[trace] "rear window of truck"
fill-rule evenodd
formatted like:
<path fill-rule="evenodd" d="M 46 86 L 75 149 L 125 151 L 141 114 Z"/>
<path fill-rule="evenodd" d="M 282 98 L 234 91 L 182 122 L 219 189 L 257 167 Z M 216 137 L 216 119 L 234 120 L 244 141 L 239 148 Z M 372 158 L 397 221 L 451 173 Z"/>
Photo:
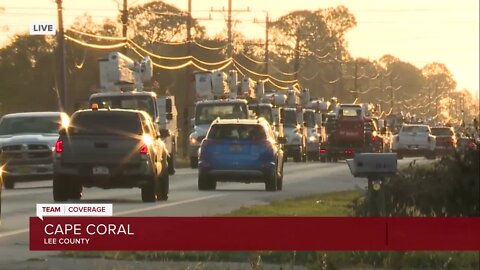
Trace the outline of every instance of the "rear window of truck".
<path fill-rule="evenodd" d="M 80 113 L 74 116 L 70 124 L 69 131 L 70 134 L 84 134 L 107 135 L 140 135 L 143 133 L 140 119 L 137 113 L 120 113 L 98 112 L 93 112 L 89 113 Z"/>

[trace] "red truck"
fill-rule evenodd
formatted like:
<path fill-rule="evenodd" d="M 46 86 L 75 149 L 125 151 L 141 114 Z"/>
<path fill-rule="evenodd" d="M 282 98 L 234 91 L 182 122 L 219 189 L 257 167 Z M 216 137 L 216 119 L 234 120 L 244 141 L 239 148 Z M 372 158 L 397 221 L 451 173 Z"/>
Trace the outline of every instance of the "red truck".
<path fill-rule="evenodd" d="M 377 128 L 374 122 L 361 104 L 341 104 L 336 111 L 336 116 L 328 118 L 326 122 L 328 135 L 326 143 L 320 148 L 321 162 L 330 161 L 336 162 L 338 159 L 351 158 L 355 153 L 370 152 L 383 152 L 385 147 L 381 136 L 377 132 Z"/>

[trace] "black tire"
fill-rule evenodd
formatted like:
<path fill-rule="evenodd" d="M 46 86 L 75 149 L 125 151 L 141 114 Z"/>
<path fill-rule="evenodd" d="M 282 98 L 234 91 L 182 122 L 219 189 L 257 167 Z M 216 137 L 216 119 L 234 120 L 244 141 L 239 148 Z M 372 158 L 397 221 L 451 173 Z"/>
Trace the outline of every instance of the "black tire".
<path fill-rule="evenodd" d="M 71 187 L 69 182 L 65 176 L 58 175 L 54 175 L 53 178 L 53 198 L 55 202 L 63 202 L 68 200 L 71 195 Z"/>
<path fill-rule="evenodd" d="M 313 161 L 319 161 L 320 159 L 320 153 L 318 152 L 314 152 L 313 155 L 313 159 L 312 157 Z"/>
<path fill-rule="evenodd" d="M 198 168 L 198 157 L 190 157 L 190 167 L 193 168 Z"/>
<path fill-rule="evenodd" d="M 4 176 L 3 183 L 4 187 L 9 190 L 14 189 L 15 183 L 15 182 L 13 178 L 8 176 Z"/>
<path fill-rule="evenodd" d="M 302 153 L 299 149 L 299 151 L 295 152 L 293 156 L 293 158 L 294 162 L 301 162 L 302 160 Z"/>
<path fill-rule="evenodd" d="M 142 187 L 141 189 L 141 193 L 142 201 L 145 202 L 155 202 L 158 188 L 158 177 L 155 176 L 155 173 L 154 176 L 149 177 L 149 183 Z"/>
<path fill-rule="evenodd" d="M 70 188 L 71 193 L 70 194 L 70 199 L 79 200 L 81 199 L 82 195 L 83 188 L 81 184 L 76 182 L 72 182 Z"/>
<path fill-rule="evenodd" d="M 175 173 L 175 169 L 176 157 L 174 153 L 170 154 L 167 159 L 168 163 L 168 174 L 170 175 L 174 175 Z"/>
<path fill-rule="evenodd" d="M 327 162 L 326 161 L 326 157 L 322 156 L 320 158 L 320 162 L 323 163 Z"/>
<path fill-rule="evenodd" d="M 436 157 L 435 153 L 431 153 L 431 154 L 426 155 L 426 158 L 430 160 L 435 160 L 436 158 Z"/>
<path fill-rule="evenodd" d="M 170 175 L 168 171 L 165 171 L 159 178 L 157 186 L 157 195 L 156 193 L 157 200 L 161 201 L 165 201 L 168 200 L 169 186 L 169 175 Z"/>
<path fill-rule="evenodd" d="M 277 183 L 276 187 L 279 191 L 283 190 L 283 162 L 280 170 L 280 171 L 277 176 Z"/>
<path fill-rule="evenodd" d="M 339 157 L 335 156 L 333 157 L 332 158 L 332 162 L 334 163 L 338 162 L 338 158 Z"/>
<path fill-rule="evenodd" d="M 277 189 L 277 174 L 275 170 L 271 175 L 267 176 L 265 180 L 265 190 L 268 191 L 276 191 Z"/>
<path fill-rule="evenodd" d="M 397 153 L 397 159 L 403 159 L 404 158 L 403 154 Z"/>
<path fill-rule="evenodd" d="M 210 178 L 206 175 L 202 173 L 199 173 L 198 176 L 198 189 L 203 191 L 208 190 L 215 190 L 216 188 L 216 180 L 212 178 Z"/>

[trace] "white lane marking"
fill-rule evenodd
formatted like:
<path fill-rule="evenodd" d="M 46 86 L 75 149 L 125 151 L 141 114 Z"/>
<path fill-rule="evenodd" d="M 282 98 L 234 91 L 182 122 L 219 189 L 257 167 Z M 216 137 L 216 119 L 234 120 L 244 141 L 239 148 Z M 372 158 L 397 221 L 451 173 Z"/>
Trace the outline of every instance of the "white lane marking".
<path fill-rule="evenodd" d="M 115 213 L 115 216 L 142 212 L 173 206 L 190 203 L 220 197 L 226 196 L 229 194 L 213 194 L 215 195 L 211 195 L 192 199 L 166 204 L 142 208 L 138 209 L 123 211 Z M 2 233 L 0 233 L 0 238 L 21 234 L 29 232 L 29 228 L 22 228 L 24 229 L 15 230 Z"/>
<path fill-rule="evenodd" d="M 29 228 L 25 228 L 17 230 L 1 233 L 0 234 L 0 238 L 7 237 L 13 235 L 21 234 L 29 232 Z"/>
<path fill-rule="evenodd" d="M 114 216 L 122 215 L 126 215 L 136 213 L 144 212 L 162 208 L 184 204 L 194 202 L 210 199 L 214 198 L 223 197 L 228 195 L 230 194 L 213 194 L 215 195 L 211 195 L 192 199 L 188 200 L 171 203 L 158 205 L 154 206 L 137 209 L 132 210 L 128 210 L 115 213 L 114 212 Z"/>

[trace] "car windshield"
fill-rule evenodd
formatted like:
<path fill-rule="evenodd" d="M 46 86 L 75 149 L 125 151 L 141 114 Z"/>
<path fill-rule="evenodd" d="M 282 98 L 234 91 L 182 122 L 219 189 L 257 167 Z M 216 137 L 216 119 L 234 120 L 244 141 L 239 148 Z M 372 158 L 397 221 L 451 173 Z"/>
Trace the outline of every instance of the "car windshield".
<path fill-rule="evenodd" d="M 339 116 L 342 117 L 356 117 L 361 116 L 361 108 L 359 107 L 342 107 L 339 111 Z"/>
<path fill-rule="evenodd" d="M 60 115 L 58 116 L 40 116 L 18 117 L 7 117 L 2 119 L 0 123 L 0 135 L 10 135 L 21 134 L 36 133 L 34 134 L 43 133 L 57 133 L 60 128 L 61 124 Z"/>
<path fill-rule="evenodd" d="M 263 127 L 259 125 L 235 124 L 214 124 L 211 128 L 207 135 L 207 139 L 224 140 L 243 140 L 258 141 L 266 139 L 266 135 L 265 131 Z"/>
<path fill-rule="evenodd" d="M 403 132 L 414 133 L 429 133 L 429 128 L 426 126 L 403 126 L 401 131 Z"/>
<path fill-rule="evenodd" d="M 273 123 L 273 119 L 272 108 L 267 106 L 259 106 L 258 111 L 259 117 L 262 117 L 266 119 L 268 123 L 272 124 Z"/>
<path fill-rule="evenodd" d="M 315 127 L 315 113 L 311 111 L 307 111 L 304 115 L 304 120 L 306 124 L 307 127 L 311 128 Z"/>
<path fill-rule="evenodd" d="M 454 135 L 453 131 L 449 128 L 433 128 L 431 129 L 432 135 L 439 136 L 452 136 Z"/>
<path fill-rule="evenodd" d="M 125 109 L 142 110 L 148 113 L 152 119 L 155 119 L 155 114 L 154 99 L 149 96 L 102 96 L 100 97 L 95 97 L 90 100 L 90 105 L 94 103 L 98 104 L 99 108 Z"/>
<path fill-rule="evenodd" d="M 290 110 L 285 110 L 284 117 L 284 125 L 287 126 L 294 127 L 298 124 L 297 115 L 296 111 Z"/>
<path fill-rule="evenodd" d="M 218 117 L 224 119 L 248 119 L 248 110 L 246 104 L 240 103 L 233 103 L 235 104 L 230 103 L 220 104 L 212 103 L 210 104 L 201 104 L 197 105 L 196 112 L 195 122 L 197 125 L 208 124 L 212 124 L 210 123 Z"/>
<path fill-rule="evenodd" d="M 92 113 L 81 113 L 74 116 L 70 124 L 69 131 L 70 134 L 86 134 L 109 135 L 142 135 L 142 129 L 139 116 L 135 113 L 112 113 L 94 112 Z"/>

